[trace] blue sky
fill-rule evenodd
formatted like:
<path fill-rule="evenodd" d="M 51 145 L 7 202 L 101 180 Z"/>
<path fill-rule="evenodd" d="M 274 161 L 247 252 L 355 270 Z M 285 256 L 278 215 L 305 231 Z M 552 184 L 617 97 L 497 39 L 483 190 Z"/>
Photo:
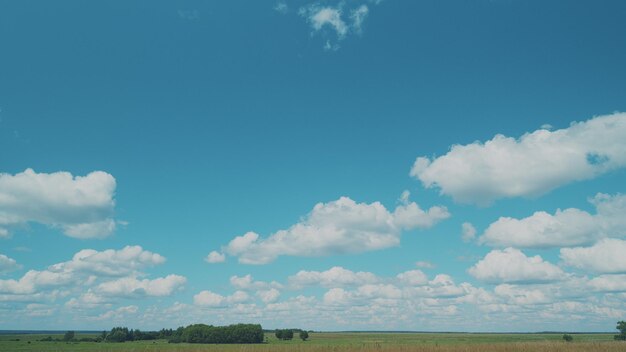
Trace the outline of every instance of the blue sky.
<path fill-rule="evenodd" d="M 268 328 L 291 326 L 321 330 L 610 331 L 616 321 L 626 319 L 626 222 L 626 188 L 626 78 L 623 15 L 626 7 L 622 1 L 399 1 L 395 0 L 293 1 L 215 1 L 145 2 L 111 1 L 103 3 L 25 1 L 0 4 L 0 329 L 101 329 L 122 325 L 149 330 L 200 322 L 215 324 L 256 321 Z"/>

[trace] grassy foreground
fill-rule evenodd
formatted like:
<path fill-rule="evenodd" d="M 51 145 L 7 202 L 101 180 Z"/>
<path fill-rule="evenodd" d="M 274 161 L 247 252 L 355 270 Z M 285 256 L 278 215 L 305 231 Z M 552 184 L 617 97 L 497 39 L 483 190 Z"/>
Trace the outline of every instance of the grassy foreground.
<path fill-rule="evenodd" d="M 30 352 L 35 351 L 95 351 L 128 352 L 151 351 L 178 352 L 213 351 L 248 351 L 252 352 L 287 351 L 319 352 L 334 351 L 338 352 L 363 351 L 443 351 L 465 351 L 469 352 L 488 351 L 547 351 L 555 352 L 566 351 L 578 352 L 587 351 L 626 351 L 626 343 L 613 341 L 613 335 L 605 334 L 574 334 L 574 343 L 565 343 L 562 339 L 562 334 L 473 334 L 451 333 L 312 333 L 309 341 L 304 342 L 298 339 L 290 341 L 277 341 L 272 334 L 266 334 L 268 343 L 253 345 L 219 345 L 169 344 L 164 340 L 112 343 L 78 342 L 74 343 L 37 341 L 45 337 L 62 338 L 62 335 L 0 335 L 0 351 Z M 77 334 L 76 338 L 93 337 L 93 335 Z"/>

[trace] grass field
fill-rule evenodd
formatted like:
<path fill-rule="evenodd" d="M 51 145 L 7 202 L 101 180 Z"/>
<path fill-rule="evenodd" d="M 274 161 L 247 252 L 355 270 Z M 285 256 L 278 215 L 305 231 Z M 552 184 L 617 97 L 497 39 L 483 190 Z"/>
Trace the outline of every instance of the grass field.
<path fill-rule="evenodd" d="M 206 351 L 248 351 L 252 352 L 287 351 L 319 352 L 334 351 L 340 352 L 359 351 L 465 351 L 469 352 L 488 351 L 549 351 L 553 352 L 566 351 L 578 352 L 587 351 L 626 351 L 626 343 L 613 341 L 613 335 L 605 334 L 573 334 L 574 342 L 567 343 L 562 340 L 562 334 L 477 334 L 455 333 L 312 333 L 309 341 L 304 342 L 298 339 L 287 341 L 277 341 L 272 334 L 267 334 L 267 343 L 255 345 L 220 345 L 168 344 L 165 340 L 118 343 L 104 343 L 82 342 L 69 343 L 61 342 L 47 342 L 37 341 L 45 337 L 62 338 L 62 335 L 39 335 L 35 334 L 13 335 L 0 335 L 0 351 L 4 352 L 59 351 L 57 352 L 84 351 L 138 352 L 143 351 L 185 352 Z M 76 334 L 76 338 L 93 337 L 96 335 Z"/>

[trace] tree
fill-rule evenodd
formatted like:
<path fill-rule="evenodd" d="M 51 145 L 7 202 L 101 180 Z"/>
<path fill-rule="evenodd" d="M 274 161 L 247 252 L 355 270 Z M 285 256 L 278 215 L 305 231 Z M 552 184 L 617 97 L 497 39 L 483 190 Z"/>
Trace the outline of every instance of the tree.
<path fill-rule="evenodd" d="M 68 331 L 64 334 L 63 341 L 69 341 L 73 340 L 75 336 L 75 332 L 73 331 Z"/>
<path fill-rule="evenodd" d="M 303 340 L 301 341 L 306 341 L 309 337 L 309 335 L 307 331 L 303 330 L 301 332 L 300 330 L 299 337 Z"/>
<path fill-rule="evenodd" d="M 277 329 L 275 332 L 275 336 L 280 340 L 289 340 L 293 339 L 293 330 L 291 329 Z"/>
<path fill-rule="evenodd" d="M 564 341 L 569 342 L 573 341 L 573 337 L 572 336 L 568 334 L 564 334 L 562 338 L 563 338 Z"/>
<path fill-rule="evenodd" d="M 626 321 L 618 321 L 617 324 L 616 329 L 620 331 L 620 334 L 614 336 L 615 341 L 616 340 L 619 340 L 626 341 Z"/>

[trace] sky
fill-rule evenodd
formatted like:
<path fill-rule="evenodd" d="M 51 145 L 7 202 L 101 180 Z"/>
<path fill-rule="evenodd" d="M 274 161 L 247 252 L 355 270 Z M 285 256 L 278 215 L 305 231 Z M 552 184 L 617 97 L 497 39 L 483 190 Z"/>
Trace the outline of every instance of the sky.
<path fill-rule="evenodd" d="M 260 323 L 267 329 L 290 327 L 319 330 L 504 331 L 612 331 L 616 321 L 626 319 L 626 55 L 623 1 L 447 0 L 110 1 L 96 2 L 2 1 L 0 13 L 0 329 L 109 329 L 115 325 L 150 330 L 192 324 Z"/>

